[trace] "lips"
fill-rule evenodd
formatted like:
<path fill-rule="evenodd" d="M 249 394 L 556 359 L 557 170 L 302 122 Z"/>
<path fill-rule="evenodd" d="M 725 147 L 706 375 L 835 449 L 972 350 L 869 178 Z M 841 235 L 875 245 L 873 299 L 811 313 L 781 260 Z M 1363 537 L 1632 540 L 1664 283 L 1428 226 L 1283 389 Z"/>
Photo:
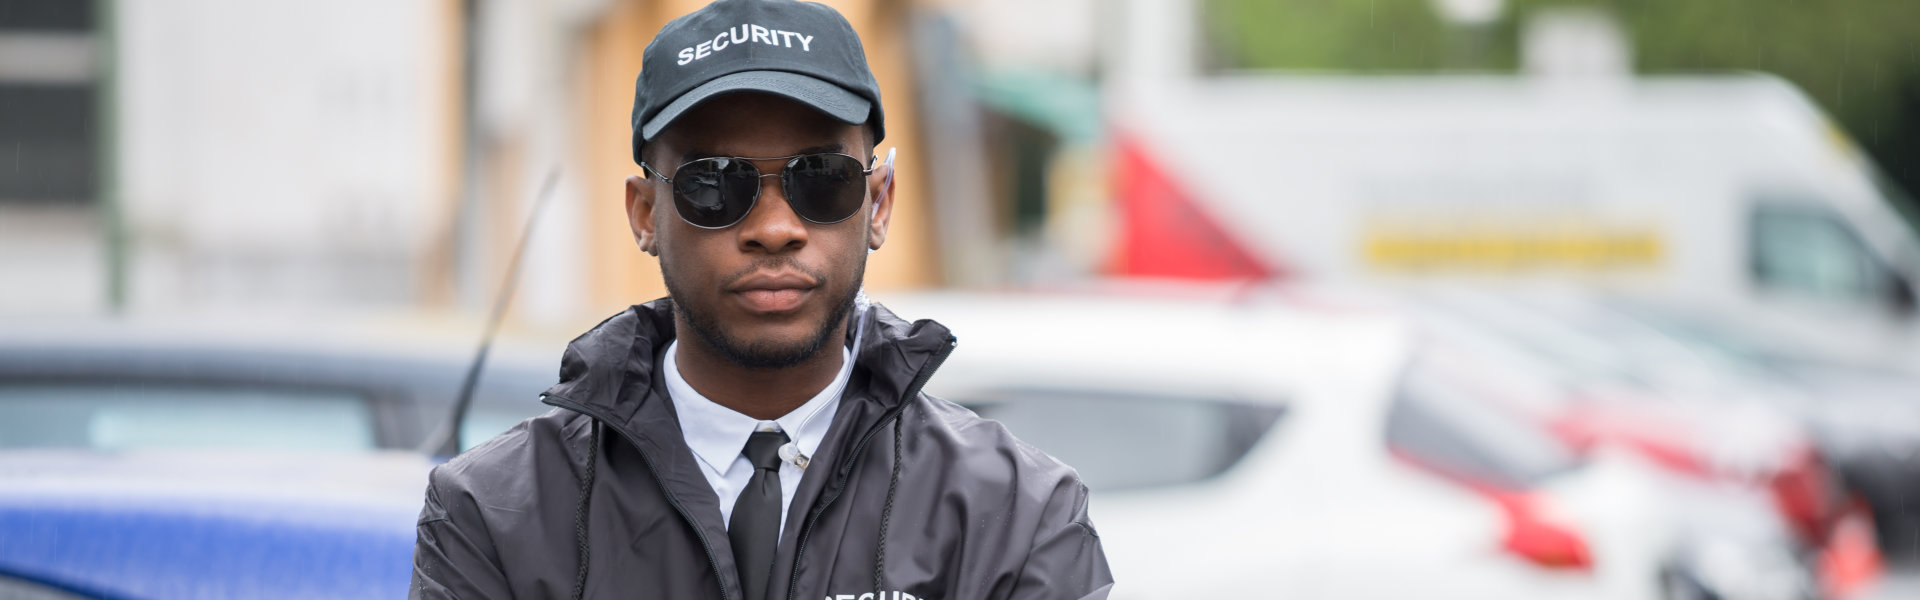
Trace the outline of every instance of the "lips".
<path fill-rule="evenodd" d="M 818 283 L 814 279 L 795 273 L 784 272 L 780 273 L 756 273 L 728 287 L 750 311 L 764 313 L 788 312 L 799 308 Z"/>

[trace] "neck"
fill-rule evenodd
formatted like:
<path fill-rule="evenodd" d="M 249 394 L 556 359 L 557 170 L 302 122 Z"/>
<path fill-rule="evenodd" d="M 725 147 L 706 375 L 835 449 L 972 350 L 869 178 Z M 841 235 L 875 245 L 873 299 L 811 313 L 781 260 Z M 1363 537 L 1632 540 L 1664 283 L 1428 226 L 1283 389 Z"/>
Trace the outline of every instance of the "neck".
<path fill-rule="evenodd" d="M 686 324 L 676 322 L 678 345 L 676 360 L 679 372 L 689 385 L 709 400 L 755 419 L 773 420 L 790 413 L 829 385 L 843 366 L 844 354 L 840 343 L 828 343 L 812 356 L 793 366 L 776 369 L 748 368 L 733 362 L 710 346 Z M 845 339 L 848 320 L 843 320 L 829 340 L 837 342 Z"/>

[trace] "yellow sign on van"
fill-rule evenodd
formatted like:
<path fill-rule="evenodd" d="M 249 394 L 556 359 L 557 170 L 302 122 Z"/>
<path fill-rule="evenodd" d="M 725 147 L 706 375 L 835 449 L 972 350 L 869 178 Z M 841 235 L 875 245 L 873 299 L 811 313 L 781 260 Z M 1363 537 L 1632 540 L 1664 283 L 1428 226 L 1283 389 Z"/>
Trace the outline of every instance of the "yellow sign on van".
<path fill-rule="evenodd" d="M 1363 234 L 1362 243 L 1366 264 L 1375 269 L 1389 271 L 1602 271 L 1648 269 L 1659 266 L 1666 250 L 1663 236 L 1652 226 L 1565 222 L 1540 223 L 1510 222 L 1473 224 L 1419 225 L 1407 223 L 1369 226 Z"/>

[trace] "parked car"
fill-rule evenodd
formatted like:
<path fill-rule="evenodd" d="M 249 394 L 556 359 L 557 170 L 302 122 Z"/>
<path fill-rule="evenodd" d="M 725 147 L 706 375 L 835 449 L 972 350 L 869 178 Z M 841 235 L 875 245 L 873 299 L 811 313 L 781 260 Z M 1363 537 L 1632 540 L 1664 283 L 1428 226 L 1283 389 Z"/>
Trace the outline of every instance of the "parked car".
<path fill-rule="evenodd" d="M 1447 351 L 1422 342 L 1408 322 L 1389 313 L 1344 309 L 1310 301 L 1217 302 L 1076 295 L 956 295 L 897 297 L 885 302 L 907 317 L 932 316 L 954 329 L 961 345 L 928 390 L 1006 424 L 1017 435 L 1077 468 L 1094 492 L 1091 511 L 1115 572 L 1130 574 L 1114 598 L 1210 596 L 1385 598 L 1659 598 L 1685 592 L 1724 598 L 1801 598 L 1811 589 L 1784 525 L 1763 499 L 1743 489 L 1684 483 L 1628 452 L 1602 451 L 1581 457 L 1547 431 L 1475 395 L 1447 370 L 1422 366 Z"/>
<path fill-rule="evenodd" d="M 1805 351 L 1806 346 L 1767 336 L 1744 323 L 1730 322 L 1723 314 L 1662 302 L 1616 298 L 1607 301 L 1605 309 L 1635 320 L 1697 353 L 1697 359 L 1795 393 L 1779 395 L 1783 407 L 1805 420 L 1846 483 L 1870 507 L 1877 536 L 1884 551 L 1896 558 L 1920 558 L 1920 376 L 1906 371 L 1861 364 Z"/>
<path fill-rule="evenodd" d="M 288 450 L 214 451 L 147 450 L 120 452 L 14 449 L 0 452 L 0 598 L 134 600 L 221 598 L 330 599 L 403 597 L 408 584 L 415 529 L 431 460 L 411 452 L 348 453 Z"/>
<path fill-rule="evenodd" d="M 471 349 L 401 348 L 374 340 L 346 340 L 328 333 L 296 334 L 102 323 L 91 326 L 15 327 L 0 331 L 0 598 L 134 600 L 225 598 L 391 598 L 406 595 L 417 520 L 433 456 L 421 450 L 431 431 L 443 424 L 469 365 Z M 463 441 L 473 446 L 544 408 L 536 399 L 555 374 L 496 353 L 480 380 Z"/>
<path fill-rule="evenodd" d="M 1882 557 L 1873 542 L 1868 508 L 1853 501 L 1852 490 L 1834 462 L 1840 453 L 1821 423 L 1804 409 L 1806 391 L 1704 360 L 1698 351 L 1591 303 L 1584 294 L 1559 290 L 1494 294 L 1454 288 L 1418 294 L 1431 314 L 1463 319 L 1524 353 L 1543 359 L 1528 370 L 1556 374 L 1565 392 L 1541 395 L 1563 404 L 1548 414 L 1556 430 L 1573 439 L 1605 438 L 1623 441 L 1673 470 L 1735 481 L 1745 481 L 1772 492 L 1778 510 L 1787 517 L 1821 569 L 1820 579 L 1829 596 L 1845 596 L 1878 576 Z"/>
<path fill-rule="evenodd" d="M 307 449 L 357 452 L 374 449 L 416 449 L 444 422 L 472 359 L 471 347 L 427 344 L 403 347 L 382 340 L 323 334 L 320 328 L 270 332 L 97 323 L 55 328 L 15 328 L 0 330 L 0 448 L 87 448 L 107 450 L 154 447 Z M 545 409 L 536 397 L 558 377 L 555 364 L 496 351 L 477 384 L 473 408 L 463 427 L 465 446 L 472 446 Z"/>

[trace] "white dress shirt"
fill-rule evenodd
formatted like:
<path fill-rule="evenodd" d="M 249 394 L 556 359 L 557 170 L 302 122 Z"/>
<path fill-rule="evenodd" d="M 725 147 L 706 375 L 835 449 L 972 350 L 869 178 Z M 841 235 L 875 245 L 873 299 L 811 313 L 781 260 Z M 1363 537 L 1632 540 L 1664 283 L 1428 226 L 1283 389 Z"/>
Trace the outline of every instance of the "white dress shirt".
<path fill-rule="evenodd" d="M 837 411 L 840 397 L 850 377 L 856 353 L 841 346 L 843 364 L 833 380 L 804 404 L 773 421 L 761 421 L 711 401 L 692 388 L 680 373 L 677 363 L 677 344 L 676 340 L 667 349 L 663 361 L 667 389 L 676 411 L 683 436 L 718 498 L 723 523 L 730 524 L 731 513 L 740 492 L 749 482 L 754 469 L 744 454 L 744 446 L 753 432 L 760 431 L 780 431 L 786 433 L 804 456 L 813 456 L 824 438 Z M 789 507 L 805 471 L 790 461 L 783 461 L 779 474 L 782 492 L 780 530 L 783 536 Z"/>

